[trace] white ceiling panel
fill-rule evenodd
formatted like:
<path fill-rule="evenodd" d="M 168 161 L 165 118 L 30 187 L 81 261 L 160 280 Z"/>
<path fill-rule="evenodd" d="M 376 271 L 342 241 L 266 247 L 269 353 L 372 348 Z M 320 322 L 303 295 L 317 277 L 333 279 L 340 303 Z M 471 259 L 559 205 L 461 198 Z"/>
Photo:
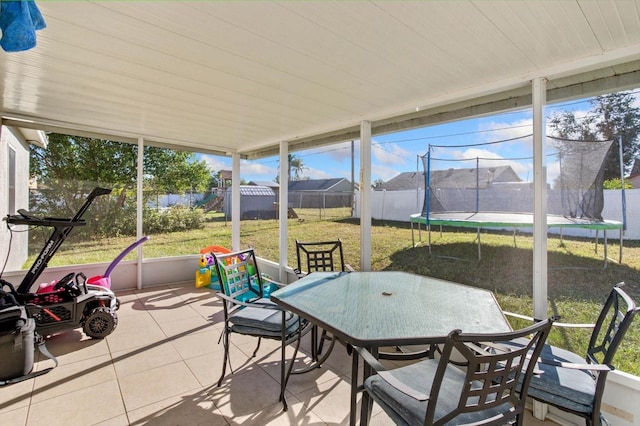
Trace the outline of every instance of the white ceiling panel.
<path fill-rule="evenodd" d="M 640 74 L 640 1 L 614 0 L 498 1 L 494 0 L 406 1 L 91 1 L 65 2 L 37 0 L 48 27 L 37 32 L 37 48 L 15 53 L 0 52 L 0 111 L 3 117 L 33 120 L 33 126 L 88 132 L 129 139 L 143 136 L 147 141 L 213 152 L 240 152 L 251 157 L 273 151 L 281 140 L 306 146 L 351 136 L 362 119 L 409 127 L 437 109 L 439 113 L 467 101 L 469 106 L 490 96 L 505 99 L 527 87 L 532 77 L 547 77 L 555 87 L 614 77 L 624 68 L 626 85 Z"/>

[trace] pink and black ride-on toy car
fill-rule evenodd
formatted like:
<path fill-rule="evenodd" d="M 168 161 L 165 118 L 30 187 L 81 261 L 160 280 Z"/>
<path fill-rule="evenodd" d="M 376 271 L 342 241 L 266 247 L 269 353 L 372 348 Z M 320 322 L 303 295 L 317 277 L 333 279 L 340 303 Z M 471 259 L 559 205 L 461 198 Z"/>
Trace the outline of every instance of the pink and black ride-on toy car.
<path fill-rule="evenodd" d="M 55 282 L 41 286 L 36 293 L 31 293 L 32 287 L 60 246 L 75 226 L 82 226 L 86 224 L 82 217 L 96 197 L 112 193 L 110 189 L 94 188 L 81 207 L 71 219 L 45 217 L 20 209 L 16 215 L 8 215 L 5 219 L 8 225 L 20 225 L 53 227 L 53 231 L 42 250 L 16 290 L 14 295 L 17 301 L 26 307 L 29 315 L 35 319 L 37 332 L 44 336 L 53 334 L 66 329 L 81 327 L 87 336 L 100 339 L 109 335 L 116 328 L 118 320 L 116 312 L 120 304 L 110 286 L 110 274 L 119 261 L 132 249 L 147 240 L 146 236 L 130 246 L 114 260 L 103 276 L 88 278 L 82 273 L 70 273 Z"/>

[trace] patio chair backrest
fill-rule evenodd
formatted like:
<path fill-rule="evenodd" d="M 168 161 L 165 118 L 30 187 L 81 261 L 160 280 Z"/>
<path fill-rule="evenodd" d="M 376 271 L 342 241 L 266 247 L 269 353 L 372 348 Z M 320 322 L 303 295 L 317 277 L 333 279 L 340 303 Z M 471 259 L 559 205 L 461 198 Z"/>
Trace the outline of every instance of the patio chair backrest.
<path fill-rule="evenodd" d="M 498 417 L 486 422 L 481 421 L 477 424 L 504 424 L 523 415 L 528 385 L 536 364 L 527 360 L 537 359 L 551 327 L 552 320 L 544 320 L 524 329 L 511 332 L 492 335 L 480 334 L 462 334 L 458 329 L 450 333 L 443 347 L 441 357 L 435 375 L 428 405 L 425 424 L 439 425 L 444 424 L 459 416 L 471 413 L 492 412 Z M 450 359 L 452 354 L 456 352 L 457 364 L 462 360 L 462 364 L 466 369 L 465 378 L 458 383 L 461 388 L 458 396 L 452 393 L 453 389 L 441 389 L 441 385 L 446 386 L 445 374 L 451 366 Z M 435 419 L 438 396 L 448 398 L 459 398 L 457 408 L 439 418 Z M 515 348 L 507 342 L 529 335 L 532 336 L 527 345 Z M 524 384 L 520 389 L 519 380 Z"/>
<path fill-rule="evenodd" d="M 296 240 L 297 268 L 296 272 L 300 274 L 322 271 L 345 271 L 345 265 L 341 239 L 333 241 L 311 242 L 303 242 Z"/>
<path fill-rule="evenodd" d="M 262 281 L 259 273 L 255 255 L 253 249 L 247 249 L 242 251 L 220 254 L 213 253 L 221 291 L 227 296 L 243 302 L 263 297 L 263 290 Z"/>
<path fill-rule="evenodd" d="M 618 283 L 611 291 L 600 313 L 591 336 L 587 352 L 586 361 L 592 363 L 598 363 L 611 365 L 616 351 L 623 339 L 626 332 L 631 324 L 636 313 L 640 310 L 630 296 L 620 288 L 625 283 Z"/>

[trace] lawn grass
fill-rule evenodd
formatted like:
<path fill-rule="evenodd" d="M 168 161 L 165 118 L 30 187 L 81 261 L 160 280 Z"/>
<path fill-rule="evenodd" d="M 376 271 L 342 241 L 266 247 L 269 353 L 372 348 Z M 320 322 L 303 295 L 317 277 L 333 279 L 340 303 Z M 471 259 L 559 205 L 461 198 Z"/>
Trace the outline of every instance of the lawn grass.
<path fill-rule="evenodd" d="M 372 270 L 400 270 L 448 280 L 491 290 L 504 310 L 532 315 L 533 237 L 527 234 L 517 235 L 515 247 L 513 234 L 508 232 L 482 232 L 482 259 L 478 262 L 475 231 L 463 231 L 458 228 L 444 229 L 442 233 L 432 231 L 432 255 L 426 245 L 426 232 L 422 233 L 423 242 L 416 247 L 412 246 L 410 224 L 402 222 L 372 221 Z M 592 239 L 548 237 L 548 297 L 549 315 L 560 315 L 563 322 L 589 323 L 594 321 L 606 296 L 614 284 L 622 281 L 626 282 L 625 289 L 636 301 L 640 301 L 640 242 L 625 242 L 622 265 L 610 260 L 607 268 L 603 269 L 603 247 L 601 243 L 596 247 Z M 349 211 L 324 213 L 318 209 L 296 210 L 300 218 L 289 220 L 288 235 L 288 264 L 295 265 L 295 239 L 313 241 L 342 238 L 346 261 L 358 271 L 360 263 L 360 229 L 358 220 L 348 218 Z M 210 215 L 204 229 L 152 236 L 144 246 L 144 255 L 149 258 L 193 254 L 201 247 L 210 245 L 231 246 L 231 224 L 218 215 Z M 51 262 L 49 266 L 110 261 L 125 247 L 136 239 L 129 237 L 122 237 L 90 242 L 65 242 Z M 241 223 L 241 247 L 254 247 L 258 256 L 275 261 L 279 258 L 279 226 L 277 220 L 248 220 Z M 640 364 L 636 360 L 640 347 L 640 318 L 633 325 L 614 362 L 619 369 L 640 376 Z M 550 342 L 584 354 L 590 332 L 577 330 L 566 331 L 555 329 L 550 338 Z M 619 239 L 609 239 L 609 257 L 617 260 L 619 252 Z M 525 324 L 513 322 L 515 328 Z M 33 255 L 27 264 L 33 261 Z"/>

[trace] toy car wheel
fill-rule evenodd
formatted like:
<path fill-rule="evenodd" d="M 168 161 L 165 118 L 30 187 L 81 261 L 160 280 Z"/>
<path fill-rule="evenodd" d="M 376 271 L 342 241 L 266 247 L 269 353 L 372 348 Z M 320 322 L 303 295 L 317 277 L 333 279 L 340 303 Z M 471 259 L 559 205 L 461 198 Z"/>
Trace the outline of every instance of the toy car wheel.
<path fill-rule="evenodd" d="M 93 309 L 85 319 L 83 327 L 84 333 L 91 338 L 100 339 L 104 338 L 110 334 L 117 326 L 117 314 L 109 308 L 103 307 L 99 307 L 94 309 Z"/>

